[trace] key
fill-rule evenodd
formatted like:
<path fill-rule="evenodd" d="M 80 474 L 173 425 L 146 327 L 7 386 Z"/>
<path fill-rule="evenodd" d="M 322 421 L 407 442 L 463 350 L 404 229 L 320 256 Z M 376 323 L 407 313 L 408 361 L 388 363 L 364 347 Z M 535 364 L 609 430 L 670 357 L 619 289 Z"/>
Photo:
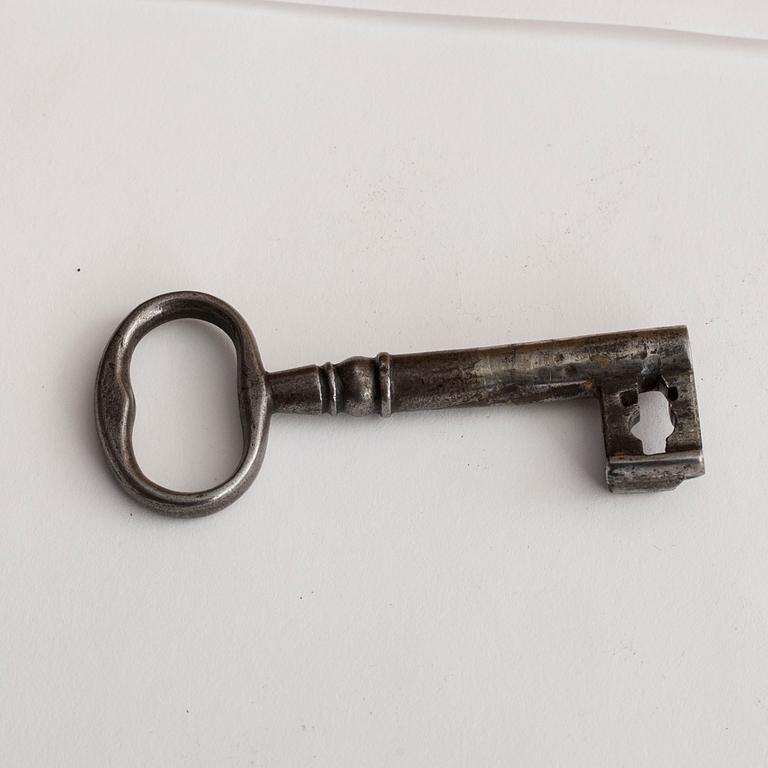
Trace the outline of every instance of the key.
<path fill-rule="evenodd" d="M 387 417 L 396 412 L 593 397 L 600 400 L 606 459 L 606 483 L 613 492 L 665 491 L 704 473 L 701 436 L 687 328 L 678 326 L 504 346 L 398 355 L 380 354 L 375 358 L 353 357 L 338 364 L 313 365 L 272 373 L 265 372 L 252 332 L 240 313 L 223 301 L 205 293 L 183 291 L 161 295 L 141 304 L 126 317 L 109 341 L 99 366 L 95 390 L 96 427 L 108 462 L 121 487 L 136 500 L 158 513 L 180 517 L 195 517 L 218 511 L 240 497 L 252 483 L 262 463 L 272 413 L 378 415 Z M 236 348 L 239 409 L 243 435 L 243 457 L 231 477 L 215 487 L 197 492 L 176 492 L 156 484 L 144 475 L 134 455 L 132 440 L 135 406 L 130 377 L 131 353 L 144 335 L 163 323 L 182 318 L 196 318 L 219 326 L 230 338 Z M 663 453 L 644 455 L 641 442 L 631 431 L 639 419 L 638 393 L 659 390 L 667 399 L 673 428 Z"/>

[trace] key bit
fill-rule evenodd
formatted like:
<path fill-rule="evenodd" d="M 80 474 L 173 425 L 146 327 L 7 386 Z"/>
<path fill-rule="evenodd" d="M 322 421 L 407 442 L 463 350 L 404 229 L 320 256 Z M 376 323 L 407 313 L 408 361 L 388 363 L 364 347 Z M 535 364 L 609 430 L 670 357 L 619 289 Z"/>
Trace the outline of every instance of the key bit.
<path fill-rule="evenodd" d="M 613 492 L 665 491 L 704 473 L 701 435 L 687 329 L 677 326 L 495 347 L 395 355 L 383 353 L 374 358 L 352 357 L 338 364 L 312 365 L 274 373 L 265 372 L 252 331 L 238 312 L 222 300 L 203 293 L 186 291 L 160 295 L 138 306 L 122 322 L 107 345 L 98 370 L 95 392 L 96 427 L 110 467 L 124 490 L 144 505 L 167 516 L 196 517 L 217 511 L 239 498 L 253 482 L 262 463 L 271 413 L 378 415 L 387 417 L 396 412 L 593 397 L 600 400 L 606 459 L 606 483 Z M 244 448 L 239 465 L 230 478 L 215 487 L 197 492 L 175 492 L 152 482 L 141 470 L 131 445 L 135 406 L 130 377 L 130 359 L 138 341 L 155 327 L 182 317 L 208 321 L 223 330 L 232 339 L 237 355 L 238 396 Z M 644 455 L 641 441 L 631 433 L 640 416 L 639 393 L 657 390 L 667 398 L 673 428 L 663 453 Z"/>

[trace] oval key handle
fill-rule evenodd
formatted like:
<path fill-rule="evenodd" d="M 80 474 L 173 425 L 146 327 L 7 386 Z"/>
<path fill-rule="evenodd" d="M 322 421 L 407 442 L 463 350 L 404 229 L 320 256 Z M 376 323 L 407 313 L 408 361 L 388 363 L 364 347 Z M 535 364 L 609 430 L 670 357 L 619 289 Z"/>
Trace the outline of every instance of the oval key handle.
<path fill-rule="evenodd" d="M 265 373 L 252 332 L 237 311 L 221 300 L 207 294 L 187 291 L 158 296 L 137 307 L 120 325 L 107 346 L 98 370 L 95 401 L 97 429 L 109 464 L 122 487 L 138 501 L 160 513 L 180 517 L 193 517 L 211 513 L 235 501 L 252 483 L 262 462 L 271 413 L 382 415 L 406 411 L 594 397 L 600 401 L 606 458 L 606 483 L 613 492 L 665 491 L 704 473 L 700 427 L 687 328 L 676 326 L 503 346 L 397 355 L 379 354 L 376 358 L 352 357 L 338 364 L 313 365 L 272 373 Z M 130 360 L 136 345 L 145 334 L 162 323 L 181 318 L 194 318 L 211 322 L 227 333 L 236 348 L 239 407 L 243 433 L 243 452 L 239 466 L 230 478 L 214 488 L 192 493 L 171 491 L 147 479 L 138 465 L 131 442 L 135 408 L 130 379 Z M 655 390 L 666 396 L 673 429 L 663 452 L 647 455 L 632 429 L 639 419 L 638 393 Z"/>
<path fill-rule="evenodd" d="M 160 513 L 178 517 L 195 517 L 209 514 L 226 506 L 241 496 L 253 482 L 263 459 L 268 431 L 270 410 L 265 375 L 255 340 L 246 322 L 234 308 L 216 297 L 199 292 L 185 291 L 161 295 L 143 303 L 130 313 L 116 330 L 105 350 L 98 371 L 95 393 L 95 406 L 97 430 L 109 464 L 122 488 L 142 504 Z M 138 465 L 132 445 L 135 404 L 130 378 L 130 363 L 135 346 L 149 331 L 169 321 L 186 318 L 200 319 L 216 325 L 228 335 L 236 348 L 239 410 L 243 434 L 243 453 L 237 469 L 227 480 L 212 488 L 197 492 L 178 492 L 162 487 L 146 477 Z"/>

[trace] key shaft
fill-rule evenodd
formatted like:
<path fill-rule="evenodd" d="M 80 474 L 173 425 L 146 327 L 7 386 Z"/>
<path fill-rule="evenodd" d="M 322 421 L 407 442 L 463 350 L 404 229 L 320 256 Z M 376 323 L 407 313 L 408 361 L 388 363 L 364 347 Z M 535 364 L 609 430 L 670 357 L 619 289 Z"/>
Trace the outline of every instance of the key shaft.
<path fill-rule="evenodd" d="M 267 374 L 274 412 L 313 414 L 344 413 L 355 416 L 377 414 L 388 416 L 396 412 L 503 404 L 515 404 L 596 396 L 603 390 L 636 383 L 641 391 L 659 388 L 663 360 L 666 379 L 676 378 L 690 369 L 686 328 L 672 327 L 503 346 L 395 355 L 383 353 L 374 358 L 353 357 L 337 364 L 313 365 Z"/>

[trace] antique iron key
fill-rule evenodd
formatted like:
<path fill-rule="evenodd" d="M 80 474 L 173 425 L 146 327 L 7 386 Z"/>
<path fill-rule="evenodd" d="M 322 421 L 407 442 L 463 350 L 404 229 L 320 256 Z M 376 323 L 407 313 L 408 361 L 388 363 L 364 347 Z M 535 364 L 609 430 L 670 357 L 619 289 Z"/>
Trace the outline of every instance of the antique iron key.
<path fill-rule="evenodd" d="M 312 365 L 274 373 L 265 372 L 251 330 L 237 311 L 222 300 L 203 293 L 186 291 L 160 295 L 140 305 L 125 318 L 107 345 L 98 370 L 95 394 L 96 426 L 111 469 L 126 492 L 155 511 L 172 516 L 191 517 L 212 513 L 235 501 L 252 483 L 262 463 L 271 413 L 377 415 L 388 416 L 395 412 L 590 397 L 600 399 L 606 458 L 606 481 L 612 492 L 664 491 L 704 472 L 700 427 L 687 331 L 684 326 L 660 328 L 505 346 L 399 355 L 379 354 L 376 358 L 352 357 L 339 364 Z M 175 492 L 150 481 L 143 473 L 131 448 L 135 408 L 130 379 L 130 361 L 135 346 L 146 333 L 167 321 L 192 317 L 214 323 L 231 338 L 237 353 L 238 396 L 244 448 L 239 466 L 229 479 L 215 487 L 198 492 Z M 639 419 L 638 393 L 657 389 L 666 396 L 674 429 L 666 440 L 666 452 L 645 456 L 641 441 L 630 432 Z"/>

